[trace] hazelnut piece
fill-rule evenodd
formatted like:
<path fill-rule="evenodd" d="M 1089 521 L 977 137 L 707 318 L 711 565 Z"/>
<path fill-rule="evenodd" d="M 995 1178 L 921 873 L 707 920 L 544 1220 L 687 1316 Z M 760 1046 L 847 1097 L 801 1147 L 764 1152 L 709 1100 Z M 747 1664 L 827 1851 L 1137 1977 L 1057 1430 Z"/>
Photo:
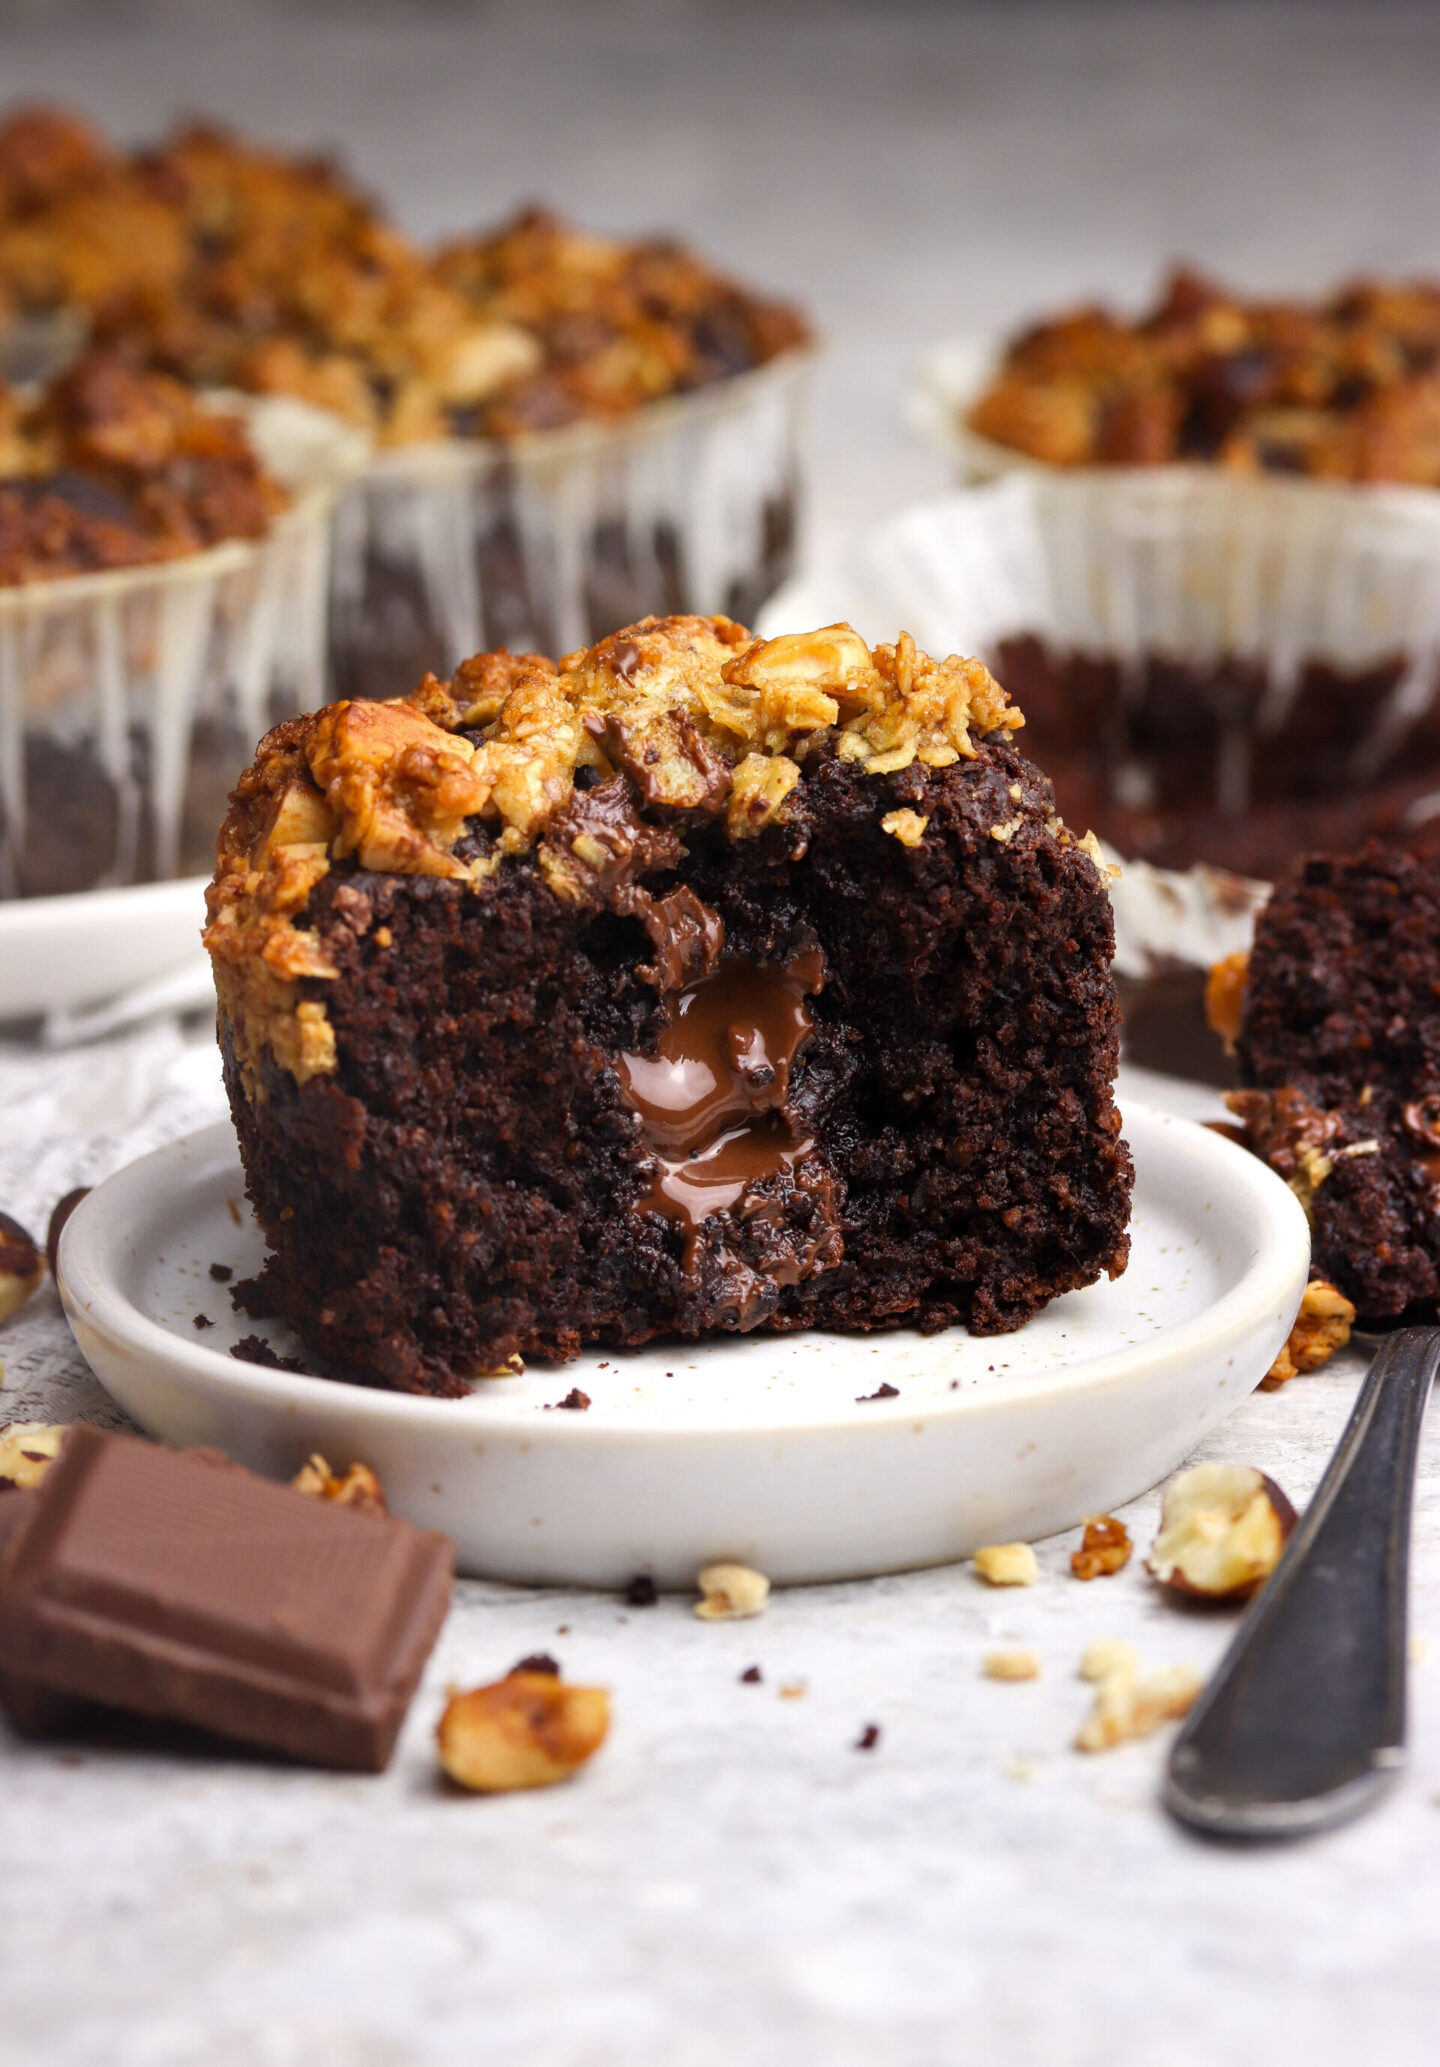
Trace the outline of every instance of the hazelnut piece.
<path fill-rule="evenodd" d="M 0 1488 L 10 1486 L 27 1491 L 39 1487 L 69 1430 L 69 1424 L 22 1423 L 0 1425 Z"/>
<path fill-rule="evenodd" d="M 322 1455 L 314 1452 L 291 1481 L 292 1488 L 312 1498 L 384 1516 L 388 1510 L 382 1486 L 373 1470 L 362 1463 L 352 1463 L 344 1475 L 336 1474 Z"/>
<path fill-rule="evenodd" d="M 1042 1665 L 1041 1653 L 1032 1647 L 1018 1647 L 1010 1649 L 997 1649 L 986 1653 L 982 1661 L 982 1670 L 985 1676 L 991 1679 L 1010 1682 L 1032 1680 L 1040 1676 Z"/>
<path fill-rule="evenodd" d="M 1077 1749 L 1089 1753 L 1105 1750 L 1124 1742 L 1150 1735 L 1166 1722 L 1187 1715 L 1204 1685 L 1203 1675 L 1192 1665 L 1183 1664 L 1161 1668 L 1140 1679 L 1129 1669 L 1108 1673 L 1098 1684 L 1093 1709 L 1075 1740 Z"/>
<path fill-rule="evenodd" d="M 19 1223 L 7 1215 L 0 1213 L 0 1321 L 19 1310 L 37 1288 L 44 1273 L 44 1262 L 32 1237 Z"/>
<path fill-rule="evenodd" d="M 67 1193 L 59 1200 L 51 1212 L 46 1235 L 46 1257 L 53 1276 L 55 1272 L 60 1236 L 68 1219 L 84 1198 L 88 1196 L 92 1187 L 82 1186 Z"/>
<path fill-rule="evenodd" d="M 978 1576 L 994 1586 L 1028 1586 L 1034 1584 L 1038 1576 L 1038 1564 L 1033 1549 L 1027 1543 L 1016 1542 L 1007 1544 L 982 1546 L 975 1554 L 973 1562 Z"/>
<path fill-rule="evenodd" d="M 1108 1576 L 1122 1569 L 1132 1554 L 1133 1545 L 1124 1524 L 1110 1515 L 1099 1515 L 1086 1520 L 1081 1546 L 1071 1556 L 1071 1570 L 1077 1579 L 1088 1582 L 1099 1576 Z"/>
<path fill-rule="evenodd" d="M 698 1574 L 697 1584 L 702 1596 L 694 1611 L 701 1619 L 740 1619 L 758 1616 L 765 1610 L 770 1589 L 769 1580 L 763 1574 L 735 1563 L 718 1563 L 705 1568 Z"/>
<path fill-rule="evenodd" d="M 571 1777 L 594 1753 L 606 1737 L 609 1721 L 608 1696 L 604 1689 L 567 1686 L 556 1673 L 516 1670 L 499 1682 L 450 1696 L 437 1728 L 439 1759 L 444 1770 L 458 1785 L 477 1792 L 505 1792 L 551 1785 Z"/>
<path fill-rule="evenodd" d="M 1275 1482 L 1253 1467 L 1205 1462 L 1179 1474 L 1165 1490 L 1159 1530 L 1146 1565 L 1156 1579 L 1176 1593 L 1207 1599 L 1245 1600 L 1265 1581 L 1278 1563 L 1297 1517 L 1291 1503 Z"/>

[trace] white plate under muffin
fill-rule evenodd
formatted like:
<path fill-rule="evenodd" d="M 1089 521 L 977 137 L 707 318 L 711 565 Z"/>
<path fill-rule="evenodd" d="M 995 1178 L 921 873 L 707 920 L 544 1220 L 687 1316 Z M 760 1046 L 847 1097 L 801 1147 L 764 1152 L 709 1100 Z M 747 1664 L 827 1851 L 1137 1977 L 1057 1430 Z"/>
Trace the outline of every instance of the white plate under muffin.
<path fill-rule="evenodd" d="M 278 1323 L 236 1316 L 212 1262 L 247 1276 L 263 1259 L 230 1125 L 222 1123 L 141 1159 L 94 1190 L 68 1222 L 60 1249 L 60 1291 L 80 1348 L 111 1395 L 149 1433 L 176 1444 L 214 1444 L 257 1471 L 287 1476 L 316 1448 L 338 1467 L 361 1460 L 376 1469 L 397 1512 L 454 1538 L 461 1570 L 516 1582 L 621 1588 L 638 1571 L 679 1587 L 715 1558 L 737 1558 L 786 1583 L 835 1579 L 958 1560 L 985 1542 L 1043 1536 L 1136 1496 L 1165 1475 L 1256 1386 L 1287 1336 L 1308 1273 L 1309 1231 L 1294 1194 L 1258 1160 L 1197 1125 L 1131 1104 L 1124 1115 L 1137 1170 L 1130 1266 L 1122 1278 L 1060 1297 L 1016 1334 L 726 1336 L 532 1367 L 520 1378 L 483 1382 L 463 1401 L 418 1398 L 234 1360 L 227 1351 L 248 1334 L 320 1368 Z M 590 1397 L 588 1411 L 559 1407 L 573 1387 Z"/>

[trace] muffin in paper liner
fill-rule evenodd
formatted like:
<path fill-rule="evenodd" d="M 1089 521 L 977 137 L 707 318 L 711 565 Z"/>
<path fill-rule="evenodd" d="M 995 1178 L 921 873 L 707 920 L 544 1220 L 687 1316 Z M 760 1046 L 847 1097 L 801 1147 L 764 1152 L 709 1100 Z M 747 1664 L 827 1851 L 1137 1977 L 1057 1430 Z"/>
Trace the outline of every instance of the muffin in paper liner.
<path fill-rule="evenodd" d="M 763 636 L 845 618 L 871 642 L 908 630 L 924 650 L 978 654 L 993 666 L 1028 718 L 1018 743 L 1055 780 L 1060 811 L 1077 831 L 1094 829 L 1122 871 L 1110 887 L 1116 927 L 1116 972 L 1125 1000 L 1128 1057 L 1184 1074 L 1229 1080 L 1219 1044 L 1203 1027 L 1201 987 L 1210 964 L 1249 945 L 1255 915 L 1269 894 L 1269 882 L 1203 858 L 1182 869 L 1161 867 L 1125 851 L 1093 804 L 1104 801 L 1088 771 L 1067 766 L 1066 750 L 1079 726 L 1048 729 L 1006 661 L 1025 640 L 1089 645 L 1098 634 L 1131 654 L 1143 652 L 1149 624 L 1135 597 L 1108 591 L 1093 561 L 1065 549 L 1090 537 L 1083 511 L 1058 520 L 1049 482 L 1017 476 L 904 509 L 777 594 L 759 617 Z M 1183 599 L 1176 599 L 1167 626 L 1183 623 Z"/>
<path fill-rule="evenodd" d="M 657 401 L 622 419 L 588 422 L 509 440 L 461 439 L 391 448 L 377 455 L 342 493 L 334 525 L 330 609 L 332 692 L 337 695 L 389 697 L 431 668 L 444 675 L 471 653 L 498 647 L 564 654 L 647 614 L 720 612 L 748 621 L 793 570 L 801 515 L 799 447 L 812 352 L 797 347 L 752 370 L 695 391 Z"/>
<path fill-rule="evenodd" d="M 0 587 L 0 898 L 44 896 L 165 880 L 208 871 L 229 788 L 269 725 L 323 701 L 330 521 L 337 481 L 356 456 L 327 419 L 290 403 L 248 411 L 257 448 L 293 498 L 261 540 L 234 540 L 169 562 Z"/>

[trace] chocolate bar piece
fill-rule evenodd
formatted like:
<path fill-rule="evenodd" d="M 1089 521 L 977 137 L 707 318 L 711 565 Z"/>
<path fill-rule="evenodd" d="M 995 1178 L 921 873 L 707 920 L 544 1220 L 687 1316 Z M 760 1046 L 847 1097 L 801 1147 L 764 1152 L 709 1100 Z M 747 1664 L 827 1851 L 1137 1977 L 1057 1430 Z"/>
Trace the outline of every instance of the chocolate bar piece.
<path fill-rule="evenodd" d="M 0 1700 L 8 1681 L 191 1724 L 314 1764 L 361 1770 L 383 1770 L 448 1606 L 454 1550 L 447 1537 L 318 1501 L 203 1456 L 78 1426 L 71 1431 L 35 1498 L 36 1507 L 0 1557 Z"/>

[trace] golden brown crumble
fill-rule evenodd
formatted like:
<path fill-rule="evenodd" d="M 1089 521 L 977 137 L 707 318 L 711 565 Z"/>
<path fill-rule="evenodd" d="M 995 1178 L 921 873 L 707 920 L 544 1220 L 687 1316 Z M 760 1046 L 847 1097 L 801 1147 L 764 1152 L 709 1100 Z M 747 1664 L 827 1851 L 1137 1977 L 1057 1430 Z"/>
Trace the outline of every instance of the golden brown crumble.
<path fill-rule="evenodd" d="M 1280 473 L 1350 481 L 1440 482 L 1440 282 L 1352 282 L 1314 303 L 1249 300 L 1187 270 L 1173 273 L 1153 311 L 1131 323 L 1102 307 L 1084 307 L 1043 323 L 1013 341 L 994 383 L 968 413 L 974 432 L 1050 466 L 1148 466 L 1180 461 L 1213 464 L 1238 474 Z"/>
<path fill-rule="evenodd" d="M 633 832 L 578 809 L 577 773 L 626 774 L 651 820 L 655 850 L 676 840 L 669 824 L 722 814 L 730 838 L 747 838 L 782 820 L 808 754 L 827 750 L 873 774 L 901 770 L 914 761 L 937 769 L 977 755 L 976 739 L 1023 726 L 1024 718 L 978 660 L 926 657 L 907 635 L 872 650 L 848 624 L 761 641 L 729 619 L 678 616 L 645 619 L 556 664 L 538 655 L 487 654 L 465 662 L 447 683 L 429 675 L 410 697 L 386 703 L 342 702 L 275 728 L 238 784 L 219 840 L 206 937 L 241 1064 L 253 1086 L 255 1058 L 267 1046 L 300 1083 L 335 1066 L 334 1040 L 322 1001 L 300 997 L 301 981 L 335 977 L 316 936 L 295 921 L 333 861 L 354 855 L 362 868 L 483 883 L 509 856 L 529 849 L 553 894 L 579 904 L 596 895 Z"/>
<path fill-rule="evenodd" d="M 261 537 L 285 503 L 284 491 L 263 471 L 240 420 L 201 409 L 183 385 L 167 376 L 141 373 L 110 354 L 93 350 L 44 388 L 24 397 L 0 386 L 0 585 L 170 560 L 233 538 Z"/>
<path fill-rule="evenodd" d="M 133 357 L 196 383 L 292 394 L 361 424 L 386 445 L 460 436 L 508 437 L 627 414 L 660 398 L 725 381 L 808 342 L 808 326 L 792 307 L 753 294 L 673 242 L 595 237 L 534 208 L 431 254 L 403 236 L 341 166 L 321 158 L 270 151 L 209 125 L 193 125 L 149 148 L 122 155 L 63 110 L 25 109 L 0 128 L 0 315 L 61 309 L 86 312 L 100 337 Z"/>
<path fill-rule="evenodd" d="M 1331 1283 L 1323 1278 L 1314 1278 L 1305 1287 L 1300 1308 L 1287 1340 L 1258 1389 L 1273 1391 L 1297 1375 L 1318 1369 L 1338 1350 L 1346 1346 L 1357 1314 L 1354 1305 Z"/>
<path fill-rule="evenodd" d="M 1086 1520 L 1081 1545 L 1071 1554 L 1071 1569 L 1076 1578 L 1086 1582 L 1122 1570 L 1130 1558 L 1133 1546 L 1125 1525 L 1111 1515 L 1099 1515 Z"/>
<path fill-rule="evenodd" d="M 1204 1001 L 1207 1024 L 1225 1042 L 1227 1053 L 1232 1053 L 1242 1031 L 1249 964 L 1249 953 L 1242 951 L 1231 954 L 1212 966 L 1207 976 Z"/>
<path fill-rule="evenodd" d="M 1315 1195 L 1332 1173 L 1344 1126 L 1340 1113 L 1313 1108 L 1299 1091 L 1289 1086 L 1272 1091 L 1246 1090 L 1225 1093 L 1225 1103 L 1245 1128 L 1248 1145 L 1284 1178 L 1299 1199 L 1309 1217 L 1313 1217 Z"/>

